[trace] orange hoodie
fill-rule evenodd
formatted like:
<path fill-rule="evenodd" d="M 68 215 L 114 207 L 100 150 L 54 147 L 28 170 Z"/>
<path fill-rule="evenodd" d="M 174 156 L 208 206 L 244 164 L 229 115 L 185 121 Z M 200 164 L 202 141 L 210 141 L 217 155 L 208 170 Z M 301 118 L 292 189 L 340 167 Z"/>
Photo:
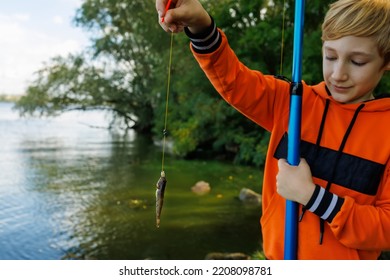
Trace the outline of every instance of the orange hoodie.
<path fill-rule="evenodd" d="M 324 82 L 314 86 L 303 84 L 301 143 L 301 154 L 309 163 L 317 189 L 311 200 L 303 217 L 298 226 L 298 259 L 377 259 L 382 250 L 390 250 L 390 128 L 390 98 L 379 99 L 358 104 L 342 104 L 334 101 L 328 93 Z M 288 127 L 290 83 L 247 68 L 238 59 L 229 46 L 225 34 L 213 24 L 205 33 L 196 35 L 186 31 L 191 40 L 191 47 L 193 54 L 215 88 L 226 101 L 254 122 L 271 132 L 271 136 L 265 166 L 263 184 L 263 201 L 261 222 L 263 239 L 263 248 L 267 259 L 283 259 L 284 249 L 284 232 L 285 200 L 276 191 L 277 160 L 281 157 L 286 157 L 286 145 L 285 141 Z M 325 215 L 320 205 L 333 211 Z M 322 244 L 319 243 L 321 231 L 323 232 Z"/>

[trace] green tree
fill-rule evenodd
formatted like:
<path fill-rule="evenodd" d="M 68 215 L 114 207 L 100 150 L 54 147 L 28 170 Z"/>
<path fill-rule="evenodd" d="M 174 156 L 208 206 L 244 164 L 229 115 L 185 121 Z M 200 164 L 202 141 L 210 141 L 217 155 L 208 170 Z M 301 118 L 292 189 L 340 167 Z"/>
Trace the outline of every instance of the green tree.
<path fill-rule="evenodd" d="M 75 24 L 89 31 L 91 35 L 92 48 L 81 54 L 54 58 L 45 67 L 38 71 L 36 79 L 27 90 L 27 95 L 21 99 L 17 106 L 22 114 L 54 115 L 70 109 L 80 109 L 84 110 L 102 108 L 112 111 L 115 117 L 123 119 L 128 126 L 146 134 L 151 131 L 154 113 L 152 91 L 158 77 L 155 73 L 161 59 L 160 54 L 163 42 L 168 42 L 163 33 L 158 30 L 157 20 L 150 21 L 156 17 L 154 6 L 147 1 L 137 0 L 125 1 L 99 0 L 86 0 L 82 5 L 75 16 Z"/>
<path fill-rule="evenodd" d="M 75 16 L 75 24 L 91 33 L 91 48 L 83 53 L 53 59 L 37 73 L 37 77 L 17 106 L 22 113 L 29 114 L 52 115 L 71 109 L 80 109 L 84 110 L 97 108 L 110 110 L 116 119 L 124 121 L 127 125 L 142 133 L 152 132 L 157 139 L 161 139 L 164 126 L 170 34 L 163 32 L 158 24 L 154 1 L 132 0 L 85 0 Z M 215 91 L 197 64 L 189 50 L 189 39 L 183 34 L 174 34 L 172 77 L 170 88 L 168 123 L 168 134 L 174 145 L 174 151 L 177 155 L 190 157 L 203 155 L 223 156 L 239 163 L 253 164 L 258 166 L 263 164 L 267 147 L 269 134 L 247 119 L 228 105 Z M 203 3 L 218 25 L 227 34 L 230 43 L 237 55 L 247 66 L 261 71 L 266 74 L 291 76 L 294 15 L 294 0 L 259 0 L 255 1 L 237 0 L 222 0 L 218 1 L 204 0 Z M 306 0 L 306 9 L 303 64 L 303 79 L 310 84 L 322 81 L 321 33 L 320 27 L 331 0 Z M 390 84 L 388 75 L 377 89 L 383 93 Z"/>

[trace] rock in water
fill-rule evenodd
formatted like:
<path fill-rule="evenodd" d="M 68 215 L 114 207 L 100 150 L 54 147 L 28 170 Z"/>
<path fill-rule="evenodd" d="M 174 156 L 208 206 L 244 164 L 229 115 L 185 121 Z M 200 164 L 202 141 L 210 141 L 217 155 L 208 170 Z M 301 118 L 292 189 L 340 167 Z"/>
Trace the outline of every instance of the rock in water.
<path fill-rule="evenodd" d="M 217 252 L 213 252 L 206 255 L 205 260 L 250 260 L 251 258 L 251 257 L 243 253 L 238 253 L 240 252 L 234 253 L 225 253 Z"/>
<path fill-rule="evenodd" d="M 262 201 L 262 195 L 257 193 L 252 190 L 247 188 L 243 188 L 240 192 L 239 197 L 240 200 L 247 203 L 251 203 L 261 205 Z"/>
<path fill-rule="evenodd" d="M 209 193 L 211 191 L 211 187 L 210 187 L 209 183 L 208 183 L 204 181 L 200 181 L 195 184 L 195 185 L 191 187 L 192 192 L 193 192 L 199 195 L 203 195 Z"/>

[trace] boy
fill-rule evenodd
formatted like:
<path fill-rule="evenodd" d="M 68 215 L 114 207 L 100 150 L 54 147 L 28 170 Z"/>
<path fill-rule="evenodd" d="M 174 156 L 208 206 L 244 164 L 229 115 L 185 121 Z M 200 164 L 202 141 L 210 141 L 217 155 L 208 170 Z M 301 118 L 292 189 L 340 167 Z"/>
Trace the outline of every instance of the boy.
<path fill-rule="evenodd" d="M 160 18 L 166 19 L 159 24 L 167 31 L 179 32 L 184 29 L 191 41 L 191 50 L 213 85 L 225 100 L 250 119 L 271 132 L 271 136 L 266 161 L 263 186 L 263 209 L 261 220 L 264 253 L 268 259 L 282 259 L 284 250 L 284 229 L 285 199 L 299 202 L 301 217 L 298 227 L 298 259 L 377 259 L 381 252 L 390 248 L 390 98 L 374 99 L 373 91 L 385 72 L 390 70 L 390 0 L 341 0 L 333 3 L 325 18 L 322 28 L 323 54 L 323 82 L 313 86 L 303 83 L 301 146 L 301 163 L 297 166 L 291 166 L 285 161 L 289 103 L 289 83 L 247 68 L 238 59 L 229 46 L 225 34 L 217 28 L 215 23 L 197 0 L 172 1 L 174 6 L 164 14 L 164 6 L 168 0 L 156 0 L 156 7 Z"/>

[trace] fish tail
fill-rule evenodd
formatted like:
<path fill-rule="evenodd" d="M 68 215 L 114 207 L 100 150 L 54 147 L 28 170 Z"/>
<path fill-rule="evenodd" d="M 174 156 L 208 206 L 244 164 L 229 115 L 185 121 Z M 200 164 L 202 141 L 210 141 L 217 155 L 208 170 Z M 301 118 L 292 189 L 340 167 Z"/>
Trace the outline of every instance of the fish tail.
<path fill-rule="evenodd" d="M 160 218 L 156 218 L 156 227 L 159 228 L 160 226 Z"/>

